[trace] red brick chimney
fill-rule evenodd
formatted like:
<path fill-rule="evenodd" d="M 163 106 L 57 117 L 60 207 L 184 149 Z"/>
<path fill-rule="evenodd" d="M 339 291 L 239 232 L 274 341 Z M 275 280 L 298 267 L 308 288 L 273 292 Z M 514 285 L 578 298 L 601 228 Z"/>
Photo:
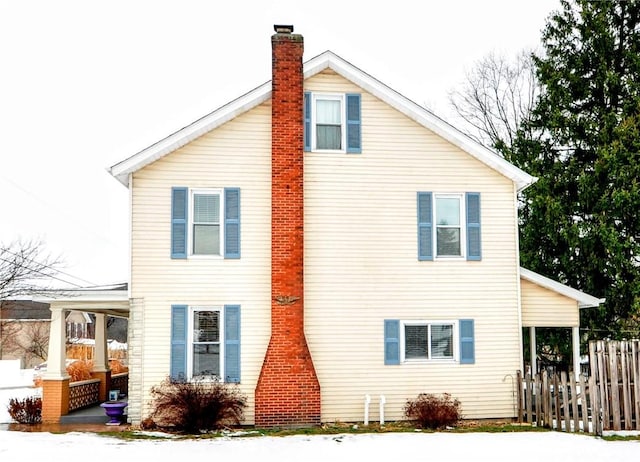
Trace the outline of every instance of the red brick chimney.
<path fill-rule="evenodd" d="M 272 162 L 271 277 L 271 337 L 255 392 L 255 424 L 259 427 L 290 427 L 320 424 L 320 387 L 304 333 L 304 280 L 303 255 L 304 241 L 303 220 L 304 216 L 303 191 L 303 36 L 293 33 L 293 26 L 276 25 L 272 41 Z"/>

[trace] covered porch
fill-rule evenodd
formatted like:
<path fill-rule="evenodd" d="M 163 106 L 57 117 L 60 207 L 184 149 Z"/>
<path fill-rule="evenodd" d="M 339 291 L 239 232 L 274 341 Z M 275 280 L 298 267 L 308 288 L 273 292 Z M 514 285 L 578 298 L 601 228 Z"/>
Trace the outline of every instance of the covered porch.
<path fill-rule="evenodd" d="M 126 395 L 128 386 L 128 373 L 112 375 L 109 363 L 107 340 L 107 316 L 129 318 L 129 301 L 127 284 L 122 284 L 103 288 L 68 291 L 64 296 L 42 300 L 50 305 L 51 315 L 47 364 L 47 370 L 42 377 L 42 423 L 61 423 L 70 412 L 82 410 L 86 414 L 90 408 L 109 400 L 109 390 L 117 389 Z M 77 311 L 95 315 L 95 346 L 91 379 L 71 383 L 67 368 L 66 347 L 67 341 L 65 322 L 68 311 Z"/>
<path fill-rule="evenodd" d="M 521 288 L 522 327 L 529 329 L 529 362 L 531 374 L 536 374 L 538 370 L 538 357 L 539 350 L 536 335 L 536 328 L 565 328 L 571 330 L 571 338 L 572 350 L 571 367 L 577 380 L 581 370 L 580 359 L 580 309 L 598 307 L 604 300 L 577 290 L 524 268 L 520 268 Z"/>

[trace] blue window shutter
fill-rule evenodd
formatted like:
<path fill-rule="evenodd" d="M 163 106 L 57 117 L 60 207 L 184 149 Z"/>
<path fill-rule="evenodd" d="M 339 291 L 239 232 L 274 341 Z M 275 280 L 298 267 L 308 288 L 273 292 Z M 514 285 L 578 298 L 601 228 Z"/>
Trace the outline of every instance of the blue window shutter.
<path fill-rule="evenodd" d="M 346 94 L 346 114 L 347 125 L 346 129 L 347 133 L 347 153 L 361 153 L 361 94 Z"/>
<path fill-rule="evenodd" d="M 400 320 L 384 320 L 384 361 L 385 365 L 396 365 L 400 364 Z"/>
<path fill-rule="evenodd" d="M 171 215 L 171 259 L 182 259 L 187 258 L 187 225 L 188 203 L 188 189 L 184 187 L 174 187 L 172 190 Z"/>
<path fill-rule="evenodd" d="M 224 366 L 224 381 L 230 383 L 240 383 L 240 305 L 225 305 L 224 310 L 225 335 Z"/>
<path fill-rule="evenodd" d="M 224 237 L 224 258 L 231 259 L 240 259 L 240 188 L 225 188 L 224 192 L 225 196 Z"/>
<path fill-rule="evenodd" d="M 467 236 L 467 260 L 481 260 L 481 235 L 480 212 L 480 193 L 470 192 L 466 194 Z"/>
<path fill-rule="evenodd" d="M 433 260 L 433 247 L 432 216 L 432 192 L 418 192 L 417 198 L 418 230 L 418 261 L 424 261 Z"/>
<path fill-rule="evenodd" d="M 460 353 L 460 364 L 471 364 L 475 363 L 474 331 L 474 319 L 459 319 Z"/>
<path fill-rule="evenodd" d="M 171 339 L 170 362 L 170 376 L 172 380 L 186 380 L 187 344 L 187 305 L 172 305 L 171 310 Z"/>
<path fill-rule="evenodd" d="M 311 151 L 311 111 L 311 100 L 312 100 L 310 92 L 305 92 L 304 95 L 304 151 L 309 152 Z"/>

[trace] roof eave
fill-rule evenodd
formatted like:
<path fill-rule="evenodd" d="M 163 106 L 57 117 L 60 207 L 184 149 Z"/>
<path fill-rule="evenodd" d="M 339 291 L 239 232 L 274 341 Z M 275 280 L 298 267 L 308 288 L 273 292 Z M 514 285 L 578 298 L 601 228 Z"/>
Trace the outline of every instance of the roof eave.
<path fill-rule="evenodd" d="M 534 177 L 508 162 L 496 153 L 488 149 L 425 108 L 417 104 L 330 51 L 326 51 L 304 63 L 304 79 L 308 79 L 325 69 L 330 68 L 423 126 L 429 129 L 513 181 L 519 192 L 536 181 Z M 260 104 L 271 97 L 271 80 L 258 87 L 130 157 L 116 164 L 109 169 L 110 173 L 123 184 L 129 188 L 130 174 L 187 144 L 202 135 Z"/>
<path fill-rule="evenodd" d="M 269 99 L 271 94 L 271 82 L 269 81 L 261 85 L 190 124 L 126 159 L 114 165 L 108 169 L 111 174 L 124 185 L 129 187 L 129 179 L 131 174 L 170 153 L 182 147 L 197 138 L 216 128 Z"/>
<path fill-rule="evenodd" d="M 558 282 L 527 269 L 520 267 L 520 276 L 533 283 L 577 301 L 579 309 L 596 307 L 605 302 L 605 299 L 595 297 L 566 285 Z"/>
<path fill-rule="evenodd" d="M 504 159 L 498 154 L 482 145 L 430 111 L 389 87 L 330 51 L 327 51 L 309 61 L 305 66 L 305 79 L 328 67 L 365 90 L 398 110 L 421 125 L 429 129 L 492 168 L 513 181 L 520 192 L 538 180 Z"/>

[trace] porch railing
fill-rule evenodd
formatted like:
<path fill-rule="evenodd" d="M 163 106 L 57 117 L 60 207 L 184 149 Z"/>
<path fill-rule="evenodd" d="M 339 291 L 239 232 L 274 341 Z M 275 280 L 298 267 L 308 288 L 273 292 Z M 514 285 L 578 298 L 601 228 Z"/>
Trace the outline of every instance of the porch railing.
<path fill-rule="evenodd" d="M 93 405 L 99 402 L 100 379 L 91 379 L 86 381 L 71 382 L 69 385 L 69 411 L 73 411 Z"/>

